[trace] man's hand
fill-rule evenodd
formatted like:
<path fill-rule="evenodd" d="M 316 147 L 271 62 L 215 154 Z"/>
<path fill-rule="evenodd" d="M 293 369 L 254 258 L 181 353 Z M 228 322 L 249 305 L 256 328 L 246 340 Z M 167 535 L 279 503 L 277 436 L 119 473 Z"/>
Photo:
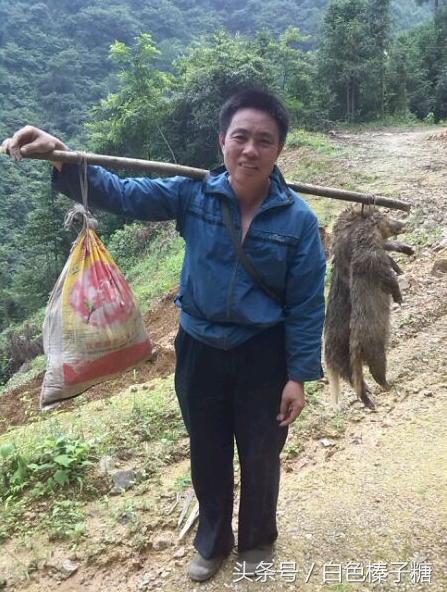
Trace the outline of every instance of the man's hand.
<path fill-rule="evenodd" d="M 54 150 L 68 150 L 68 147 L 59 139 L 38 128 L 31 126 L 25 126 L 19 130 L 11 137 L 3 141 L 2 146 L 11 157 L 16 160 L 21 160 L 24 156 L 28 156 L 34 154 L 43 154 L 51 152 Z M 54 166 L 60 170 L 62 169 L 63 163 L 59 162 L 53 162 Z"/>
<path fill-rule="evenodd" d="M 280 411 L 276 419 L 281 422 L 280 427 L 286 426 L 290 424 L 298 417 L 305 405 L 304 383 L 300 382 L 289 380 L 284 387 L 281 400 Z"/>

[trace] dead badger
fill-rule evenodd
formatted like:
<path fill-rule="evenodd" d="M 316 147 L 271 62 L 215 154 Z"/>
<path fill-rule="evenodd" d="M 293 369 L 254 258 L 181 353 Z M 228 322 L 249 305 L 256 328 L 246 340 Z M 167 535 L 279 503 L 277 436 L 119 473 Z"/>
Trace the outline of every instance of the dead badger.
<path fill-rule="evenodd" d="M 386 251 L 399 251 L 412 255 L 413 249 L 404 243 L 387 241 L 388 237 L 404 232 L 405 223 L 394 219 L 372 207 L 354 206 L 341 213 L 334 227 L 332 239 L 333 267 L 326 314 L 324 347 L 327 372 L 334 399 L 338 404 L 340 390 L 339 379 L 343 378 L 352 384 L 359 399 L 370 409 L 375 408 L 368 386 L 363 376 L 363 363 L 367 364 L 374 379 L 384 388 L 388 388 L 386 377 L 386 348 L 389 340 L 390 308 L 391 298 L 398 303 L 402 302 L 397 276 L 402 271 Z"/>

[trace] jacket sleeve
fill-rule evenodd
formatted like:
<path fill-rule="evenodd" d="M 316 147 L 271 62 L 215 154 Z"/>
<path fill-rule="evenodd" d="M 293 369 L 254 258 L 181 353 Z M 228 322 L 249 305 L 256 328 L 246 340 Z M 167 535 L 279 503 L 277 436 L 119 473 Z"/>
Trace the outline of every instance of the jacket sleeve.
<path fill-rule="evenodd" d="M 320 237 L 317 218 L 310 210 L 303 226 L 303 232 L 294 256 L 290 263 L 287 280 L 286 289 L 285 323 L 286 337 L 286 348 L 289 379 L 303 382 L 321 378 L 323 374 L 321 363 L 321 344 L 325 310 L 324 299 L 325 257 Z"/>
<path fill-rule="evenodd" d="M 123 179 L 99 166 L 88 166 L 88 204 L 130 218 L 157 221 L 175 219 L 179 222 L 184 210 L 184 200 L 180 199 L 180 195 L 184 193 L 184 189 L 190 180 L 183 177 L 152 179 L 145 177 Z M 80 169 L 79 165 L 64 164 L 61 172 L 54 168 L 52 181 L 54 189 L 81 203 L 82 199 L 80 185 Z"/>

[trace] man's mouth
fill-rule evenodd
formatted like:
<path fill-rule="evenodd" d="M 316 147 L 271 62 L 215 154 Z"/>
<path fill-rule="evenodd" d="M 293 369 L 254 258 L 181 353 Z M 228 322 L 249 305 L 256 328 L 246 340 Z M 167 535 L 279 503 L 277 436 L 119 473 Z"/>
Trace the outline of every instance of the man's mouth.
<path fill-rule="evenodd" d="M 254 170 L 258 168 L 255 164 L 245 163 L 240 163 L 239 167 L 240 165 L 243 168 L 252 169 Z"/>

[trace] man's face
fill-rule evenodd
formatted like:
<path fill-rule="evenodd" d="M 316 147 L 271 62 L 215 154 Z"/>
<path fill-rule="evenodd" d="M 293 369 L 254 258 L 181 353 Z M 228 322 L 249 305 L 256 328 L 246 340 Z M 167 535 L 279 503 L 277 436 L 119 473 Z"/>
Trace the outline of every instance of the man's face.
<path fill-rule="evenodd" d="M 268 113 L 252 108 L 244 108 L 235 113 L 226 134 L 220 134 L 219 139 L 224 158 L 225 165 L 230 175 L 230 180 L 232 184 L 239 187 L 243 186 L 249 189 L 251 185 L 255 188 L 268 180 L 276 160 L 282 149 L 283 145 L 280 140 L 279 128 L 275 120 Z"/>

